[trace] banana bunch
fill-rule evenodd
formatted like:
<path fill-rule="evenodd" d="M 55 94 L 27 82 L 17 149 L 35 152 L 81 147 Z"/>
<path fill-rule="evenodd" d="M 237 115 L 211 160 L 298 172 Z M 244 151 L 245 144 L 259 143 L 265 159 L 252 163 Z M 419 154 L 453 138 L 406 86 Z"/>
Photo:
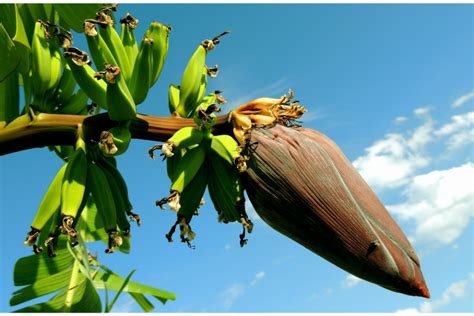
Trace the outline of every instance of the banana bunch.
<path fill-rule="evenodd" d="M 75 150 L 58 172 L 50 185 L 39 207 L 35 217 L 32 222 L 31 229 L 26 238 L 25 245 L 33 246 L 34 252 L 38 253 L 42 251 L 42 247 L 35 244 L 40 234 L 44 231 L 49 234 L 45 244 L 48 248 L 49 255 L 54 255 L 54 251 L 51 248 L 60 232 L 69 235 L 72 246 L 77 243 L 77 233 L 75 229 L 75 225 L 89 193 L 86 187 L 87 163 L 85 143 L 80 137 L 76 143 Z"/>
<path fill-rule="evenodd" d="M 245 171 L 245 163 L 240 154 L 240 148 L 235 140 L 231 136 L 225 135 L 214 136 L 206 124 L 199 127 L 185 127 L 179 130 L 162 145 L 156 145 L 149 150 L 150 157 L 154 159 L 154 150 L 161 150 L 161 155 L 166 159 L 168 176 L 171 182 L 170 192 L 169 196 L 157 201 L 156 205 L 163 209 L 165 204 L 169 205 L 170 209 L 177 212 L 177 220 L 166 237 L 170 242 L 178 224 L 179 225 L 181 241 L 187 243 L 191 247 L 190 241 L 194 239 L 196 235 L 191 229 L 190 224 L 192 217 L 198 214 L 198 209 L 204 203 L 202 198 L 207 186 L 209 189 L 211 199 L 218 213 L 218 220 L 226 223 L 239 221 L 243 226 L 244 231 L 240 236 L 240 243 L 242 247 L 246 242 L 245 231 L 251 232 L 253 226 L 246 213 L 245 208 L 244 190 L 240 178 L 240 171 Z"/>
<path fill-rule="evenodd" d="M 77 229 L 84 208 L 91 198 L 96 206 L 104 229 L 108 235 L 108 246 L 105 253 L 113 253 L 116 246 L 122 251 L 128 251 L 130 240 L 130 221 L 136 221 L 139 226 L 141 222 L 140 216 L 132 212 L 133 207 L 129 199 L 126 183 L 117 168 L 114 158 L 105 157 L 96 145 L 87 147 L 82 138 L 78 138 L 74 149 L 51 183 L 40 205 L 31 225 L 31 230 L 26 237 L 25 245 L 33 246 L 34 253 L 39 253 L 44 250 L 40 245 L 46 245 L 49 256 L 54 256 L 58 236 L 65 233 L 68 237 L 72 246 L 77 244 L 79 235 Z"/>
<path fill-rule="evenodd" d="M 251 233 L 253 229 L 253 224 L 246 214 L 245 205 L 244 189 L 239 173 L 247 168 L 240 166 L 246 162 L 242 161 L 238 144 L 235 139 L 228 135 L 218 135 L 212 137 L 208 149 L 208 155 L 210 159 L 209 187 L 209 193 L 214 206 L 218 213 L 218 220 L 225 223 L 237 221 L 241 223 L 243 227 L 243 232 L 240 236 L 240 246 L 246 245 L 245 232 Z"/>
<path fill-rule="evenodd" d="M 114 158 L 108 158 L 103 156 L 100 152 L 91 155 L 89 162 L 88 177 L 88 184 L 97 207 L 97 211 L 102 221 L 105 230 L 108 235 L 108 248 L 104 251 L 107 253 L 113 253 L 116 246 L 120 249 L 125 245 L 129 244 L 131 226 L 129 221 L 136 221 L 137 225 L 141 225 L 141 220 L 139 215 L 132 212 L 133 207 L 129 199 L 128 191 L 126 183 L 122 176 L 116 167 Z"/>
<path fill-rule="evenodd" d="M 57 25 L 46 21 L 38 20 L 35 24 L 31 42 L 31 75 L 27 80 L 31 85 L 31 93 L 33 97 L 32 103 L 36 110 L 50 113 L 62 107 L 69 102 L 75 91 L 76 82 L 71 73 L 71 69 L 67 67 L 63 59 L 60 49 L 68 46 L 72 41 L 71 33 Z M 73 107 L 69 106 L 70 110 L 75 111 L 71 114 L 81 113 L 79 106 Z M 85 104 L 81 104 L 83 108 Z"/>
<path fill-rule="evenodd" d="M 74 73 L 78 72 L 76 79 L 80 86 L 92 100 L 103 108 L 108 109 L 111 120 L 124 121 L 132 119 L 136 114 L 136 106 L 144 101 L 150 89 L 157 80 L 163 67 L 168 50 L 168 38 L 170 27 L 153 21 L 145 33 L 139 47 L 135 38 L 134 30 L 139 22 L 129 14 L 120 20 L 122 27 L 122 35 L 118 34 L 111 16 L 111 12 L 116 10 L 116 6 L 103 8 L 96 13 L 95 19 L 85 19 L 84 24 L 84 31 L 92 60 L 96 68 L 95 72 L 91 67 L 88 58 L 84 57 L 86 53 L 80 51 L 73 51 L 67 54 L 73 58 L 69 64 Z M 94 92 L 88 93 L 89 87 Z M 78 67 L 72 67 L 74 62 Z"/>

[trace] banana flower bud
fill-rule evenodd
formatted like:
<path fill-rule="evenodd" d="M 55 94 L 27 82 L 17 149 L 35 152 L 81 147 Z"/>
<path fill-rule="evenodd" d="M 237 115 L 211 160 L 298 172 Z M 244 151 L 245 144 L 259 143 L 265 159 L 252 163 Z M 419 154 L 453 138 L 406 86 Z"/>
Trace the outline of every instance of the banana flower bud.
<path fill-rule="evenodd" d="M 247 162 L 246 189 L 250 200 L 261 218 L 273 228 L 339 267 L 356 276 L 396 292 L 429 298 L 429 292 L 420 269 L 420 262 L 413 248 L 400 228 L 374 193 L 336 144 L 326 136 L 314 130 L 298 127 L 286 127 L 278 124 L 268 127 L 259 127 L 254 125 L 249 131 L 246 144 L 249 158 Z"/>

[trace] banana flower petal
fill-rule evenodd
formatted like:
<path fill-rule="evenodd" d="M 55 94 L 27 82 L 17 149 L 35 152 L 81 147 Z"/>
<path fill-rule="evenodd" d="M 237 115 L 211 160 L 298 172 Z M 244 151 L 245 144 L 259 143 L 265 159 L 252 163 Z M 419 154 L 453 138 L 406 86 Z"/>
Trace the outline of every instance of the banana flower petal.
<path fill-rule="evenodd" d="M 304 128 L 276 125 L 272 127 L 252 128 L 249 141 L 249 158 L 246 180 L 246 189 L 250 200 L 259 216 L 273 228 L 329 261 L 356 276 L 396 292 L 429 298 L 430 295 L 422 274 L 419 260 L 413 248 L 400 228 L 374 193 L 336 144 L 326 136 L 316 131 Z"/>

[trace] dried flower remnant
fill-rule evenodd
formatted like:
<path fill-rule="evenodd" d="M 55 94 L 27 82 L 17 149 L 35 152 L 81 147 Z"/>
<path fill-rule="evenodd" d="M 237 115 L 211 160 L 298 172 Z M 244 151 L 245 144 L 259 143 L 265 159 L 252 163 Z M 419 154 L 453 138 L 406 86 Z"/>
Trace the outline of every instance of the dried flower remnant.
<path fill-rule="evenodd" d="M 394 291 L 417 296 L 430 297 L 421 271 L 418 257 L 402 231 L 370 188 L 335 143 L 321 133 L 309 129 L 277 125 L 271 128 L 252 128 L 249 141 L 258 143 L 250 152 L 247 174 L 247 192 L 255 209 L 262 219 L 275 229 L 331 262 L 354 275 Z"/>
<path fill-rule="evenodd" d="M 259 98 L 241 106 L 240 106 L 230 113 L 229 119 L 233 124 L 233 129 L 234 135 L 241 144 L 246 144 L 246 134 L 251 130 L 253 126 L 272 126 L 276 124 L 281 124 L 286 126 L 290 126 L 294 125 L 294 121 L 300 118 L 306 111 L 304 107 L 300 105 L 298 101 L 291 102 L 294 97 L 294 92 L 290 88 L 288 97 L 285 95 L 278 99 L 274 98 Z"/>

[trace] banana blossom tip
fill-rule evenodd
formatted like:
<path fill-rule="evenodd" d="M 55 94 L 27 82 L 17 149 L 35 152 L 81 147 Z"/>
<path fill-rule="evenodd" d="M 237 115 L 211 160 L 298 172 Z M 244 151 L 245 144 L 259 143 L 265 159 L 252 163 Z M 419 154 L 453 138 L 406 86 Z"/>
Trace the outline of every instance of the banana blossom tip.
<path fill-rule="evenodd" d="M 246 177 L 246 187 L 249 198 L 261 218 L 275 229 L 341 268 L 361 278 L 393 291 L 429 298 L 430 295 L 422 274 L 419 260 L 412 246 L 400 228 L 374 193 L 336 144 L 326 136 L 314 130 L 298 127 L 286 127 L 278 124 L 271 127 L 261 128 L 253 127 L 247 141 L 256 145 L 250 150 Z"/>

